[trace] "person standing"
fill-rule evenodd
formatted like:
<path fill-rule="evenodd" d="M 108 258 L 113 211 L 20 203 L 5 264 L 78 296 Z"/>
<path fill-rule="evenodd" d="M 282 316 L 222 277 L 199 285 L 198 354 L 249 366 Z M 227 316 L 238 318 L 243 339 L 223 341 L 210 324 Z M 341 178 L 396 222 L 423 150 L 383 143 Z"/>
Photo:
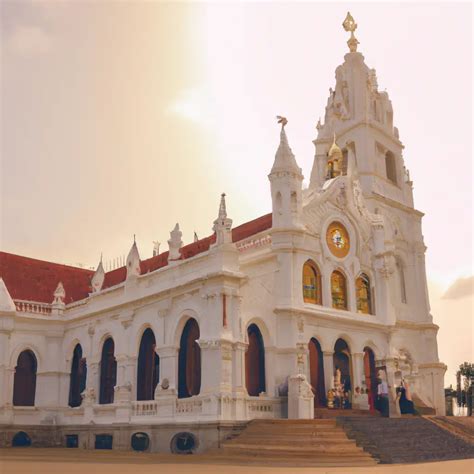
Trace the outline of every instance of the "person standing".
<path fill-rule="evenodd" d="M 384 372 L 380 370 L 378 374 L 379 381 L 377 391 L 377 401 L 378 409 L 382 415 L 382 416 L 387 417 L 389 416 L 389 399 L 388 384 L 385 378 Z"/>

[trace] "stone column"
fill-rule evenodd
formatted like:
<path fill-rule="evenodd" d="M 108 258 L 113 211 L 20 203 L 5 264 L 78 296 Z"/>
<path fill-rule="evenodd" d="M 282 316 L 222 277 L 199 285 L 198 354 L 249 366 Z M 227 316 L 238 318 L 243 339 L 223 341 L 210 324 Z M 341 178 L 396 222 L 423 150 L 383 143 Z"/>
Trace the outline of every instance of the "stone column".
<path fill-rule="evenodd" d="M 388 359 L 388 357 L 385 361 L 387 381 L 389 394 L 389 417 L 399 417 L 400 413 L 396 406 L 396 386 L 395 373 L 397 369 L 396 367 L 395 360 L 392 358 Z"/>
<path fill-rule="evenodd" d="M 323 362 L 324 370 L 325 386 L 326 392 L 334 386 L 334 376 L 333 351 L 323 351 Z"/>
<path fill-rule="evenodd" d="M 83 419 L 84 423 L 90 423 L 94 418 L 93 406 L 98 403 L 100 387 L 100 374 L 99 376 L 100 364 L 96 361 L 88 361 L 87 368 L 86 383 L 86 387 L 82 394 L 82 405 L 84 408 L 84 412 Z"/>
<path fill-rule="evenodd" d="M 363 360 L 364 356 L 364 353 L 352 353 L 353 372 L 352 391 L 352 395 L 354 392 L 356 387 L 362 387 L 362 382 L 364 379 L 364 364 Z"/>
<path fill-rule="evenodd" d="M 155 348 L 160 360 L 160 376 L 159 385 L 164 384 L 168 387 L 166 390 L 168 394 L 177 394 L 178 380 L 178 358 L 179 348 L 175 346 L 164 346 Z"/>
<path fill-rule="evenodd" d="M 248 395 L 246 387 L 245 372 L 245 353 L 249 344 L 240 341 L 233 344 L 234 351 L 233 364 L 233 389 L 235 393 L 244 395 L 244 396 Z"/>
<path fill-rule="evenodd" d="M 206 394 L 227 392 L 231 392 L 232 388 L 232 345 L 230 341 L 224 340 L 200 340 L 198 341 L 201 348 L 201 387 L 200 394 Z"/>

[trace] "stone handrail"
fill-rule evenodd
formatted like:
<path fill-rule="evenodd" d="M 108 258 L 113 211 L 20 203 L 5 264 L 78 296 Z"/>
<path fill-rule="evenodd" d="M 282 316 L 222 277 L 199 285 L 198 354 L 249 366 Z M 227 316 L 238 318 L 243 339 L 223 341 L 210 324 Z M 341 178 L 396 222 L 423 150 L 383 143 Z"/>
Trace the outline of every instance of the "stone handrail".
<path fill-rule="evenodd" d="M 30 301 L 22 300 L 13 300 L 16 307 L 17 312 L 25 313 L 46 315 L 50 315 L 52 311 L 52 305 L 47 303 L 34 302 Z"/>

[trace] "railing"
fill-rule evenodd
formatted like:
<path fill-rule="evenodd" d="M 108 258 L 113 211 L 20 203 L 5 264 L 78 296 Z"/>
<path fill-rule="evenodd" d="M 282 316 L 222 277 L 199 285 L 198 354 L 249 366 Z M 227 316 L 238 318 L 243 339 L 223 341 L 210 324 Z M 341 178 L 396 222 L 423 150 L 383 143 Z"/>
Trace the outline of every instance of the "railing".
<path fill-rule="evenodd" d="M 158 412 L 158 403 L 155 401 L 133 401 L 133 410 L 132 412 L 133 416 L 156 416 Z"/>
<path fill-rule="evenodd" d="M 264 418 L 280 418 L 282 414 L 281 411 L 282 411 L 281 400 L 255 399 L 249 399 L 247 402 L 247 416 L 249 419 Z"/>
<path fill-rule="evenodd" d="M 51 304 L 35 302 L 28 301 L 22 300 L 14 300 L 14 303 L 18 312 L 27 313 L 39 314 L 44 315 L 50 315 L 52 311 Z"/>

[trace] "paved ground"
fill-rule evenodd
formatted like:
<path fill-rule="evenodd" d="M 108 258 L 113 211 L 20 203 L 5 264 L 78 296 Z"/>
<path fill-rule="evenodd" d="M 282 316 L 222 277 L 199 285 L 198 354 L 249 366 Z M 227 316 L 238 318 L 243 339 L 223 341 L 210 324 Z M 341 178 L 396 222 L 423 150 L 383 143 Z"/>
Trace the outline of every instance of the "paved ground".
<path fill-rule="evenodd" d="M 404 465 L 380 465 L 373 467 L 356 467 L 352 468 L 344 467 L 305 467 L 289 466 L 285 467 L 269 466 L 254 466 L 222 464 L 216 464 L 210 456 L 201 455 L 183 456 L 177 456 L 162 454 L 147 454 L 128 452 L 113 452 L 31 448 L 27 449 L 17 448 L 10 449 L 0 449 L 0 474 L 138 474 L 268 474 L 367 474 L 406 474 L 410 473 L 425 474 L 472 474 L 474 470 L 474 460 L 466 460 Z"/>

